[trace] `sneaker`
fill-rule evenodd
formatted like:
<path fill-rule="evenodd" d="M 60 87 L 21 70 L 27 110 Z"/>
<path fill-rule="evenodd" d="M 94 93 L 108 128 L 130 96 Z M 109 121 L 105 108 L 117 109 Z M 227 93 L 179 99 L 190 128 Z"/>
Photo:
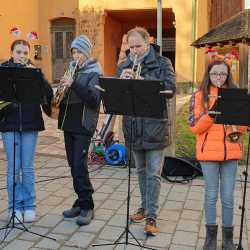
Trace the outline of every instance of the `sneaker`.
<path fill-rule="evenodd" d="M 76 223 L 80 226 L 84 225 L 88 225 L 94 217 L 94 211 L 91 209 L 87 210 L 81 210 L 80 214 L 76 221 Z"/>
<path fill-rule="evenodd" d="M 27 223 L 30 223 L 35 221 L 36 214 L 35 210 L 25 210 L 24 212 L 23 221 Z"/>
<path fill-rule="evenodd" d="M 138 223 L 144 221 L 146 218 L 145 213 L 145 209 L 143 208 L 139 208 L 136 213 L 130 216 L 130 221 L 133 222 Z"/>
<path fill-rule="evenodd" d="M 64 218 L 74 218 L 80 215 L 81 209 L 80 207 L 71 207 L 73 208 L 63 211 L 63 214 Z"/>
<path fill-rule="evenodd" d="M 144 232 L 149 236 L 155 236 L 158 232 L 159 234 L 159 229 L 156 225 L 156 220 L 153 218 L 147 218 L 146 220 L 146 224 L 144 228 Z"/>

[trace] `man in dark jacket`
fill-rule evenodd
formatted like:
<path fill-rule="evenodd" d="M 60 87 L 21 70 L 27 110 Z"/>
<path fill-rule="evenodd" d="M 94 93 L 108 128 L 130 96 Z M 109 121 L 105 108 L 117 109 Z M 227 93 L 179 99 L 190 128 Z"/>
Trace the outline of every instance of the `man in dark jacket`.
<path fill-rule="evenodd" d="M 94 190 L 90 181 L 89 177 L 87 161 L 88 157 L 88 151 L 91 139 L 95 131 L 98 119 L 100 102 L 100 96 L 99 92 L 94 86 L 98 84 L 101 71 L 100 65 L 94 60 L 90 58 L 92 45 L 88 38 L 83 35 L 75 38 L 71 45 L 71 51 L 74 61 L 70 64 L 71 72 L 75 70 L 74 76 L 70 75 L 65 76 L 61 79 L 61 83 L 68 87 L 65 95 L 60 105 L 60 108 L 58 122 L 58 127 L 64 131 L 64 136 L 66 152 L 69 165 L 71 169 L 71 173 L 73 180 L 73 187 L 78 197 L 74 203 L 72 208 L 63 212 L 63 216 L 66 218 L 71 218 L 78 217 L 76 221 L 78 225 L 85 225 L 90 223 L 94 215 L 94 203 L 92 195 Z"/>
<path fill-rule="evenodd" d="M 134 118 L 130 117 L 123 117 L 123 130 L 125 139 L 128 144 L 132 144 L 132 150 L 137 170 L 141 195 L 141 206 L 134 215 L 129 218 L 134 222 L 139 222 L 146 219 L 146 224 L 144 230 L 147 235 L 155 235 L 159 230 L 156 225 L 157 211 L 159 207 L 159 200 L 161 180 L 161 173 L 164 156 L 164 149 L 167 145 L 168 130 L 167 127 L 168 125 L 167 114 L 165 114 L 165 118 L 161 119 L 146 118 L 138 117 Z M 170 60 L 159 55 L 154 46 L 149 44 L 149 33 L 143 28 L 137 27 L 127 32 L 127 40 L 129 48 L 129 53 L 126 61 L 118 66 L 118 74 L 121 78 L 128 79 L 133 78 L 134 74 L 133 70 L 140 64 L 141 68 L 141 74 L 136 78 L 148 80 L 160 80 L 164 81 L 165 87 L 166 90 L 170 90 L 171 94 L 167 96 L 169 98 L 173 96 L 175 92 L 175 74 Z M 132 137 L 130 131 L 132 125 Z"/>

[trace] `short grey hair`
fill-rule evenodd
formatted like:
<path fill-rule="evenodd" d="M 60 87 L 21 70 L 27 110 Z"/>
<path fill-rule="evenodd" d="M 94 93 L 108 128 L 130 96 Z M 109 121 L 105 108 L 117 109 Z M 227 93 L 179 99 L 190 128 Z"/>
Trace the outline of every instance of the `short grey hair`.
<path fill-rule="evenodd" d="M 135 34 L 139 34 L 145 41 L 147 43 L 149 43 L 150 35 L 146 29 L 142 27 L 136 27 L 132 29 L 130 29 L 127 33 L 127 41 L 129 37 L 135 35 Z"/>

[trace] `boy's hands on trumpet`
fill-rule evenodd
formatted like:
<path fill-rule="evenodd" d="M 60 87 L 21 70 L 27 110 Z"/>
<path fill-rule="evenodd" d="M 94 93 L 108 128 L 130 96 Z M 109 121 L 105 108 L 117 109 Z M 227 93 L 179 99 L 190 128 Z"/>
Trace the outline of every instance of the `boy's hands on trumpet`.
<path fill-rule="evenodd" d="M 60 80 L 60 82 L 63 86 L 70 87 L 71 86 L 73 82 L 73 78 L 68 74 L 64 75 Z"/>

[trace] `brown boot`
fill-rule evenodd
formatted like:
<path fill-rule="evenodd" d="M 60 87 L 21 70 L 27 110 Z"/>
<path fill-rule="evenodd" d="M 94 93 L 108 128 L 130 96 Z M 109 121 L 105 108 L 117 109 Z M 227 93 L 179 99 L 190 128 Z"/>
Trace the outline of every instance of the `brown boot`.
<path fill-rule="evenodd" d="M 146 224 L 144 228 L 144 232 L 149 236 L 155 236 L 158 232 L 159 234 L 159 229 L 156 224 L 156 219 L 152 218 L 147 218 L 146 220 Z"/>
<path fill-rule="evenodd" d="M 218 226 L 216 225 L 206 225 L 206 237 L 205 242 L 203 248 L 203 250 L 216 250 L 217 248 L 217 234 Z"/>
<path fill-rule="evenodd" d="M 229 227 L 222 227 L 222 249 L 227 250 L 236 250 L 236 248 L 233 242 L 233 226 Z"/>
<path fill-rule="evenodd" d="M 139 208 L 136 212 L 136 213 L 130 216 L 130 221 L 133 222 L 138 223 L 144 221 L 146 218 L 145 213 L 145 209 L 143 208 Z"/>

